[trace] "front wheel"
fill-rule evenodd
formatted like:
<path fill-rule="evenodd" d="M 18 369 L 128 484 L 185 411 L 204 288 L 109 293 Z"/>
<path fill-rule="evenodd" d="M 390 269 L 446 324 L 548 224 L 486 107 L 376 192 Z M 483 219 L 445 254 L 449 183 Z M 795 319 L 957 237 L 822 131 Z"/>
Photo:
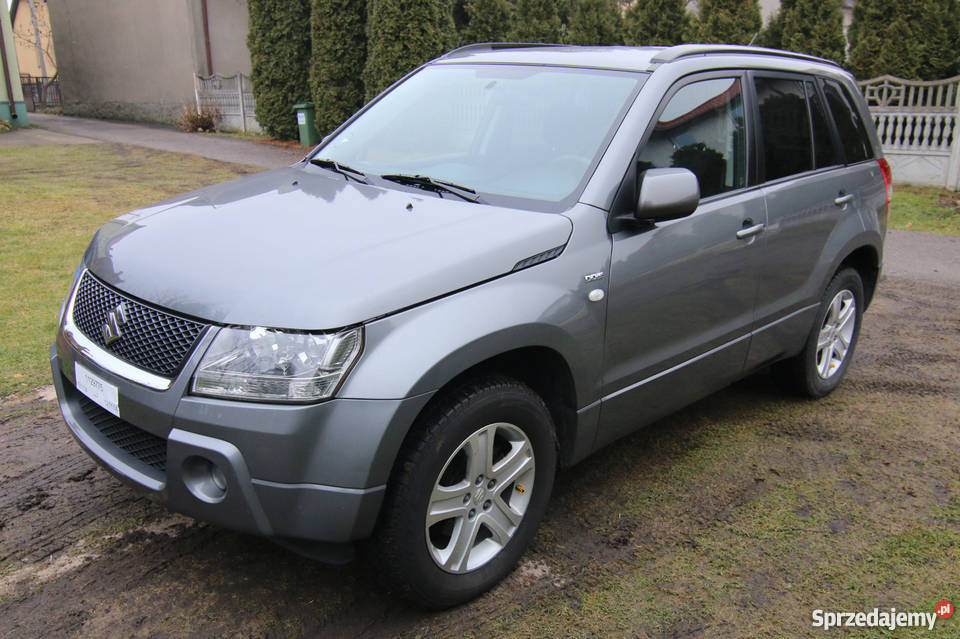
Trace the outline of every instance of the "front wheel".
<path fill-rule="evenodd" d="M 825 291 L 815 323 L 802 352 L 797 357 L 775 364 L 774 371 L 779 381 L 790 390 L 812 398 L 820 398 L 832 392 L 839 384 L 844 376 L 852 358 L 860 330 L 864 301 L 863 284 L 858 272 L 851 268 L 844 268 L 836 274 Z"/>
<path fill-rule="evenodd" d="M 388 587 L 425 608 L 446 608 L 472 599 L 496 584 L 510 572 L 536 531 L 549 499 L 557 463 L 555 432 L 549 411 L 540 397 L 520 382 L 493 376 L 465 385 L 437 403 L 413 429 L 402 449 L 388 491 L 375 544 L 377 570 Z"/>

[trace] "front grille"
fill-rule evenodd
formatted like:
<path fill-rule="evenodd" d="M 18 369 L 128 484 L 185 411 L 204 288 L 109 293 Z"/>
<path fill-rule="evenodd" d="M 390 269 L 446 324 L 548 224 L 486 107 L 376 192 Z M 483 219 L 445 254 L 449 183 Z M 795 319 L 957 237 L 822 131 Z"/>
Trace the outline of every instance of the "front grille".
<path fill-rule="evenodd" d="M 140 429 L 112 414 L 84 396 L 80 393 L 79 398 L 81 410 L 94 427 L 116 447 L 123 453 L 165 474 L 167 458 L 167 440 Z"/>
<path fill-rule="evenodd" d="M 100 282 L 89 273 L 84 273 L 76 294 L 73 311 L 73 321 L 81 332 L 104 349 L 141 368 L 165 377 L 174 377 L 207 327 L 203 324 L 174 315 L 125 297 Z M 120 327 L 122 337 L 108 346 L 104 334 L 104 327 L 110 315 L 122 303 L 124 320 Z"/>

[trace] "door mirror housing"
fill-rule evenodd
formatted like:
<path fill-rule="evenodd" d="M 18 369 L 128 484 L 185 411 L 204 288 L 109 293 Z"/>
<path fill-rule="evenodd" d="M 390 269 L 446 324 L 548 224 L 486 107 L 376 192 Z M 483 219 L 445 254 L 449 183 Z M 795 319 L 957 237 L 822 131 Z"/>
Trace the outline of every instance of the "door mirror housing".
<path fill-rule="evenodd" d="M 646 170 L 641 174 L 639 192 L 635 216 L 639 220 L 647 220 L 655 222 L 665 221 L 685 217 L 693 213 L 699 205 L 700 195 L 699 180 L 693 172 L 684 168 L 655 168 Z"/>

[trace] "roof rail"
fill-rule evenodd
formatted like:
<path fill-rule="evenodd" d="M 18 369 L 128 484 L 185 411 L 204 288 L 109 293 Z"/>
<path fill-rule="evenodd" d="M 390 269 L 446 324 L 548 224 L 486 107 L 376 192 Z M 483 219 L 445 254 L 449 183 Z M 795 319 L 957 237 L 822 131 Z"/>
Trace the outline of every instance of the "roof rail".
<path fill-rule="evenodd" d="M 828 64 L 840 67 L 837 63 L 831 60 L 801 53 L 761 47 L 715 44 L 683 44 L 669 47 L 654 55 L 650 62 L 659 63 L 670 62 L 685 57 L 717 53 L 748 54 L 784 57 Z"/>
<path fill-rule="evenodd" d="M 481 43 L 474 43 L 462 46 L 449 51 L 440 56 L 441 59 L 445 58 L 461 53 L 472 51 L 507 49 L 517 49 L 541 47 L 560 47 L 566 45 L 550 43 L 505 42 L 485 42 Z"/>

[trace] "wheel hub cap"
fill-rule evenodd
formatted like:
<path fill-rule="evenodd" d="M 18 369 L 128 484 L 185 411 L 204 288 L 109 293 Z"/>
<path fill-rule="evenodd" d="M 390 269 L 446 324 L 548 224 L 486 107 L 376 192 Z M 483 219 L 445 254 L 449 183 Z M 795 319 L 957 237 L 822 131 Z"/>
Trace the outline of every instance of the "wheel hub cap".
<path fill-rule="evenodd" d="M 523 431 L 510 423 L 495 423 L 480 428 L 466 439 L 447 460 L 435 483 L 427 508 L 425 523 L 425 538 L 430 555 L 439 567 L 450 573 L 465 573 L 476 569 L 490 561 L 505 547 L 520 525 L 527 509 L 534 486 L 535 462 L 532 446 Z"/>
<path fill-rule="evenodd" d="M 824 379 L 828 379 L 837 373 L 845 360 L 853 337 L 856 324 L 856 305 L 855 298 L 852 292 L 848 290 L 840 290 L 830 303 L 818 337 L 817 356 L 816 365 L 819 376 Z"/>

